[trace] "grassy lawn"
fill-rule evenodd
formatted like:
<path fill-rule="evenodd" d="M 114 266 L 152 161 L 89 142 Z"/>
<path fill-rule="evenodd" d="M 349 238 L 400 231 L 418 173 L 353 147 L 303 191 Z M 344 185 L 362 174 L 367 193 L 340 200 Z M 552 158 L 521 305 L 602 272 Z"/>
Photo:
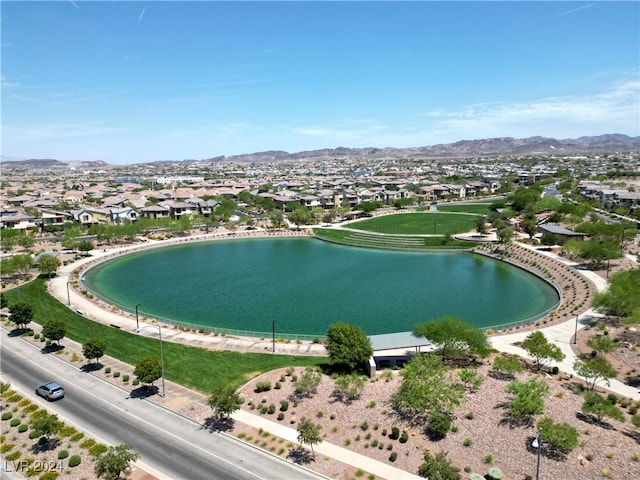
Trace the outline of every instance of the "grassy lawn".
<path fill-rule="evenodd" d="M 445 205 L 438 205 L 437 210 L 441 212 L 458 212 L 471 213 L 477 215 L 489 215 L 492 213 L 490 209 L 491 201 L 486 203 L 473 203 L 467 204 Z"/>
<path fill-rule="evenodd" d="M 439 235 L 461 233 L 473 230 L 475 223 L 475 216 L 450 213 L 444 213 L 431 212 L 427 213 L 412 213 L 387 215 L 355 222 L 351 222 L 346 228 L 362 230 L 382 233 L 411 235 L 414 234 L 434 234 Z"/>
<path fill-rule="evenodd" d="M 329 359 L 322 357 L 294 356 L 224 351 L 220 352 L 168 342 L 163 342 L 166 379 L 197 390 L 203 393 L 209 393 L 214 385 L 227 384 L 237 387 L 256 375 L 273 369 L 291 366 L 316 366 L 327 363 Z M 64 320 L 66 324 L 66 338 L 82 343 L 91 337 L 99 337 L 104 339 L 108 346 L 106 355 L 134 365 L 145 356 L 159 356 L 159 342 L 157 337 L 144 337 L 88 320 L 69 309 L 47 293 L 45 280 L 40 278 L 19 288 L 5 292 L 9 305 L 18 301 L 18 297 L 33 306 L 35 322 L 41 325 L 54 318 Z M 152 335 L 152 329 L 146 329 L 144 334 Z M 64 339 L 60 342 L 64 345 Z"/>

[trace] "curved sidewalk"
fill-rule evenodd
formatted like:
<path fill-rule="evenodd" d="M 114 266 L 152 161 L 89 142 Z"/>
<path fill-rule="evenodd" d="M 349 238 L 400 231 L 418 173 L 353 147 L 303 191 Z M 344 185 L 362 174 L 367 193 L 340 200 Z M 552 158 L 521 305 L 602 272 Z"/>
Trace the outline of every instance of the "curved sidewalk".
<path fill-rule="evenodd" d="M 579 378 L 572 365 L 579 359 L 571 345 L 575 338 L 577 331 L 592 323 L 596 319 L 603 316 L 592 309 L 591 308 L 574 319 L 547 327 L 537 329 L 544 334 L 547 340 L 557 345 L 565 355 L 564 361 L 553 363 L 563 372 Z M 530 332 L 519 332 L 511 334 L 507 334 L 490 337 L 491 345 L 498 350 L 507 353 L 515 354 L 521 357 L 532 359 L 523 348 L 519 347 L 515 344 L 523 341 Z M 616 394 L 640 401 L 640 390 L 636 387 L 632 387 L 612 378 L 609 385 L 599 383 L 598 387 L 606 389 Z M 599 292 L 606 290 L 608 286 L 607 281 L 595 273 L 588 270 L 578 270 L 581 274 L 594 283 Z M 541 251 L 533 248 L 527 244 L 519 243 L 522 247 L 530 249 L 570 266 L 575 267 L 577 263 L 562 258 L 550 252 Z"/>

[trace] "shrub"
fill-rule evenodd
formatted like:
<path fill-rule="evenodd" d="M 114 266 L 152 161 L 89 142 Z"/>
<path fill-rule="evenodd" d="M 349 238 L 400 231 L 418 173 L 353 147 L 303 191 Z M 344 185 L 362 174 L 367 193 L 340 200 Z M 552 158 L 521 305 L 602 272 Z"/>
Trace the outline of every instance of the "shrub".
<path fill-rule="evenodd" d="M 21 424 L 21 420 L 18 418 L 13 418 L 10 423 L 11 427 L 16 427 Z"/>
<path fill-rule="evenodd" d="M 112 367 L 106 367 L 105 369 L 105 373 L 108 374 L 110 374 L 112 369 L 110 368 Z"/>
<path fill-rule="evenodd" d="M 115 371 L 117 372 L 114 372 L 113 377 L 116 378 L 120 377 L 121 373 L 119 371 Z"/>
<path fill-rule="evenodd" d="M 271 403 L 268 407 L 268 412 L 269 414 L 273 414 L 275 412 L 276 408 L 275 404 Z"/>
<path fill-rule="evenodd" d="M 13 416 L 11 412 L 6 412 L 2 413 L 1 419 L 4 421 L 12 418 L 12 416 Z"/>
<path fill-rule="evenodd" d="M 395 440 L 399 438 L 400 432 L 399 428 L 394 426 L 392 429 L 391 433 L 389 436 L 390 439 Z"/>
<path fill-rule="evenodd" d="M 280 411 L 284 412 L 288 410 L 289 402 L 286 400 L 281 400 L 280 403 Z"/>
<path fill-rule="evenodd" d="M 491 464 L 494 462 L 494 456 L 491 454 L 486 454 L 483 458 L 484 463 Z"/>
<path fill-rule="evenodd" d="M 279 381 L 275 383 L 274 388 L 275 389 L 281 389 L 281 384 Z"/>
<path fill-rule="evenodd" d="M 428 422 L 427 430 L 430 437 L 434 439 L 444 439 L 451 427 L 452 421 L 450 417 L 446 414 L 441 412 L 435 412 L 429 417 Z"/>
<path fill-rule="evenodd" d="M 91 446 L 88 450 L 89 454 L 95 458 L 97 458 L 107 451 L 108 451 L 108 447 L 105 445 L 96 443 L 95 445 Z"/>
<path fill-rule="evenodd" d="M 139 379 L 138 380 L 137 378 L 133 380 L 132 385 L 135 386 L 139 385 L 140 382 Z"/>
<path fill-rule="evenodd" d="M 488 480 L 502 480 L 504 477 L 503 473 L 500 468 L 496 467 L 490 467 L 487 474 L 485 477 Z"/>
<path fill-rule="evenodd" d="M 28 425 L 26 424 L 22 424 L 18 426 L 18 432 L 21 433 L 26 432 L 28 429 Z"/>
<path fill-rule="evenodd" d="M 125 382 L 128 382 L 130 378 L 130 376 L 128 375 L 123 375 L 122 379 L 124 383 Z"/>
<path fill-rule="evenodd" d="M 68 466 L 72 468 L 77 466 L 81 464 L 81 459 L 80 455 L 74 455 L 70 457 L 68 462 Z"/>
<path fill-rule="evenodd" d="M 29 433 L 28 437 L 32 440 L 40 436 L 40 434 L 39 432 L 35 430 L 31 430 Z"/>
<path fill-rule="evenodd" d="M 470 411 L 466 414 L 466 418 L 470 420 L 474 419 L 475 415 L 474 412 Z"/>
<path fill-rule="evenodd" d="M 403 432 L 399 439 L 400 443 L 405 443 L 407 442 L 409 437 L 407 432 Z"/>
<path fill-rule="evenodd" d="M 271 390 L 271 382 L 269 381 L 261 381 L 257 383 L 254 391 L 257 393 L 263 392 Z"/>
<path fill-rule="evenodd" d="M 277 420 L 282 421 L 284 418 L 284 413 L 279 413 L 277 417 Z"/>
<path fill-rule="evenodd" d="M 468 447 L 472 445 L 472 443 L 473 443 L 471 438 L 465 438 L 463 442 L 463 445 Z"/>
<path fill-rule="evenodd" d="M 609 393 L 607 397 L 607 400 L 613 405 L 615 405 L 619 401 L 618 397 L 614 394 L 613 393 Z"/>
<path fill-rule="evenodd" d="M 38 480 L 56 480 L 59 476 L 59 472 L 55 471 L 48 471 L 40 476 Z"/>
<path fill-rule="evenodd" d="M 68 457 L 69 455 L 68 451 L 63 449 L 64 450 L 59 451 L 57 457 L 59 460 L 64 459 Z"/>
<path fill-rule="evenodd" d="M 396 452 L 392 452 L 390 456 L 389 457 L 389 461 L 394 462 L 397 458 L 397 454 Z"/>
<path fill-rule="evenodd" d="M 361 430 L 366 431 L 369 427 L 369 425 L 367 421 L 365 420 L 360 426 L 360 428 Z"/>

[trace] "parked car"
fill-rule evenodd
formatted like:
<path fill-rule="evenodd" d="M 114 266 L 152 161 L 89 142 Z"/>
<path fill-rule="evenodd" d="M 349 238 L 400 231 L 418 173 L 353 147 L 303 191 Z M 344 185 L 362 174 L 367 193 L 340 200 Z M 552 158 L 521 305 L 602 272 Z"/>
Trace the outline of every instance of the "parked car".
<path fill-rule="evenodd" d="M 48 401 L 55 400 L 62 398 L 65 396 L 64 388 L 59 384 L 55 382 L 51 381 L 51 382 L 44 383 L 37 386 L 35 390 L 36 395 L 38 395 L 48 400 Z"/>

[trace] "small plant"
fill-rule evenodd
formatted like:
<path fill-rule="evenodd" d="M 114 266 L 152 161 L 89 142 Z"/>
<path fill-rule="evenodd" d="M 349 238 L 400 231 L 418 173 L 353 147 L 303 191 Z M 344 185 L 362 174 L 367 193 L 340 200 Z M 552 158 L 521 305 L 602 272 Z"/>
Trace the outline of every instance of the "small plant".
<path fill-rule="evenodd" d="M 111 367 L 106 367 L 105 370 L 105 374 L 110 374 L 112 370 Z"/>
<path fill-rule="evenodd" d="M 367 408 L 374 409 L 372 408 L 376 408 L 377 405 L 375 401 L 373 400 L 372 400 L 367 404 Z"/>
<path fill-rule="evenodd" d="M 465 416 L 466 418 L 470 420 L 474 419 L 475 415 L 473 411 L 469 411 Z"/>
<path fill-rule="evenodd" d="M 469 447 L 473 444 L 472 439 L 467 437 L 467 438 L 464 439 L 463 444 L 464 446 Z"/>
<path fill-rule="evenodd" d="M 257 383 L 254 391 L 257 393 L 263 392 L 271 390 L 271 382 L 269 381 L 261 381 Z"/>
<path fill-rule="evenodd" d="M 69 456 L 69 452 L 68 451 L 63 449 L 58 452 L 57 458 L 60 460 L 67 458 Z"/>
<path fill-rule="evenodd" d="M 394 426 L 392 429 L 391 433 L 389 436 L 390 439 L 395 440 L 399 438 L 400 432 L 399 428 Z"/>
<path fill-rule="evenodd" d="M 491 454 L 485 454 L 483 458 L 483 462 L 488 464 L 492 464 L 494 461 L 494 456 Z"/>
<path fill-rule="evenodd" d="M 81 456 L 79 455 L 74 455 L 69 458 L 68 466 L 72 468 L 77 466 L 81 464 Z"/>
<path fill-rule="evenodd" d="M 394 463 L 397 458 L 397 453 L 393 451 L 389 457 L 389 461 Z"/>
<path fill-rule="evenodd" d="M 119 378 L 121 374 L 121 372 L 117 371 L 115 373 L 114 371 L 113 377 L 115 378 Z"/>
<path fill-rule="evenodd" d="M 123 375 L 122 379 L 125 383 L 129 382 L 130 376 L 128 375 Z"/>
<path fill-rule="evenodd" d="M 316 417 L 318 418 L 322 418 L 324 415 L 323 411 L 319 411 L 316 413 Z"/>
<path fill-rule="evenodd" d="M 284 413 L 280 412 L 277 417 L 277 420 L 282 421 L 284 418 Z"/>
<path fill-rule="evenodd" d="M 405 443 L 407 442 L 409 437 L 407 432 L 403 432 L 399 439 L 400 443 Z"/>
<path fill-rule="evenodd" d="M 364 431 L 368 430 L 369 426 L 368 422 L 365 419 L 360 425 L 360 429 Z"/>

